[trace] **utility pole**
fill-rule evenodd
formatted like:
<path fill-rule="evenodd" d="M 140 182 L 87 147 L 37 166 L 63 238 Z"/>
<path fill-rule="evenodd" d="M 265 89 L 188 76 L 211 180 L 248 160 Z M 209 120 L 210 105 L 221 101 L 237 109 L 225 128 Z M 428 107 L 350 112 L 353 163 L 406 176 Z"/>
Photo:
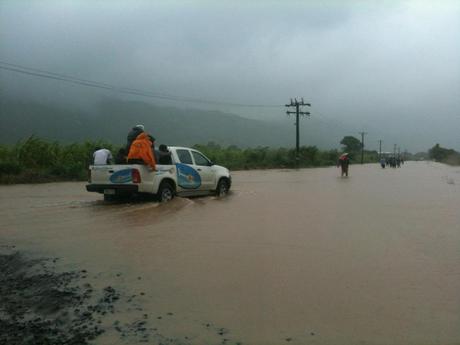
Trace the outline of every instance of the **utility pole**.
<path fill-rule="evenodd" d="M 295 112 L 291 111 L 287 111 L 286 114 L 288 115 L 295 114 L 296 116 L 296 124 L 295 122 L 296 128 L 296 164 L 298 168 L 300 158 L 299 155 L 299 130 L 300 116 L 308 116 L 311 114 L 308 112 L 304 112 L 300 111 L 300 107 L 303 106 L 309 106 L 310 108 L 311 104 L 309 103 L 305 103 L 302 97 L 301 101 L 299 101 L 295 97 L 294 102 L 292 98 L 290 100 L 290 104 L 287 104 L 284 106 L 289 107 L 295 107 Z"/>
<path fill-rule="evenodd" d="M 361 143 L 362 147 L 361 154 L 361 164 L 363 164 L 364 154 L 364 135 L 368 133 L 366 132 L 358 132 L 360 133 L 362 138 Z"/>
<path fill-rule="evenodd" d="M 381 159 L 382 151 L 382 140 L 379 140 L 379 160 Z"/>

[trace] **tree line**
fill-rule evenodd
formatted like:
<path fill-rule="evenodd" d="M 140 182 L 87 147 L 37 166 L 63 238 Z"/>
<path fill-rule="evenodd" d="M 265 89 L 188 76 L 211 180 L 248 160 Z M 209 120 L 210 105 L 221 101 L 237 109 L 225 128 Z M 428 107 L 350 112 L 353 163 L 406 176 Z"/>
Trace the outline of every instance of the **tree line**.
<path fill-rule="evenodd" d="M 296 160 L 296 150 L 288 148 L 273 148 L 267 147 L 245 148 L 241 148 L 234 146 L 222 147 L 215 143 L 211 142 L 205 145 L 196 145 L 193 147 L 202 152 L 214 162 L 217 164 L 226 166 L 231 170 L 262 169 L 277 168 L 294 168 L 298 167 L 303 168 L 314 167 L 331 166 L 336 165 L 340 153 L 337 149 L 325 150 L 321 150 L 314 146 L 301 146 L 299 150 L 299 161 Z M 367 163 L 372 162 L 377 162 L 378 158 L 378 153 L 374 151 L 365 151 L 364 161 Z M 360 156 L 353 151 L 349 150 L 352 163 L 357 163 Z"/>
<path fill-rule="evenodd" d="M 460 165 L 460 153 L 452 149 L 443 148 L 437 143 L 436 145 L 431 148 L 428 152 L 430 158 L 438 162 L 445 163 L 451 165 Z"/>

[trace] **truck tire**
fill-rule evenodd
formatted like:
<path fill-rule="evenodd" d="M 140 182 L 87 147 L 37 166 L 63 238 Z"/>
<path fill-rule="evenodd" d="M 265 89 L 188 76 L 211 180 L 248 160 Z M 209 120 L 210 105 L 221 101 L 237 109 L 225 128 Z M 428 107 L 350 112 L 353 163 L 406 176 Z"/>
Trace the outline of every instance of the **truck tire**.
<path fill-rule="evenodd" d="M 170 201 L 174 198 L 175 192 L 174 188 L 170 182 L 165 181 L 160 184 L 160 186 L 157 194 L 158 200 L 158 201 L 162 203 Z"/>
<path fill-rule="evenodd" d="M 218 183 L 216 189 L 216 194 L 218 197 L 222 197 L 227 195 L 229 191 L 230 187 L 230 185 L 227 179 L 223 178 L 221 178 Z"/>

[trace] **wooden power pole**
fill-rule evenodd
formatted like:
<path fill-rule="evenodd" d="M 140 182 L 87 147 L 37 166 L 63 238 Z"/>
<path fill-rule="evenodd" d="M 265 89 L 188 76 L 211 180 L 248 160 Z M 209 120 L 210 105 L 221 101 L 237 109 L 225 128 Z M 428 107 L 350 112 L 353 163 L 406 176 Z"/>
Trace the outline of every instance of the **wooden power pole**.
<path fill-rule="evenodd" d="M 363 164 L 364 154 L 364 135 L 368 133 L 365 132 L 360 132 L 362 138 L 361 143 L 362 148 L 361 151 L 361 164 Z"/>
<path fill-rule="evenodd" d="M 284 105 L 287 107 L 295 107 L 295 111 L 287 111 L 286 114 L 288 115 L 295 114 L 296 116 L 296 164 L 298 167 L 300 157 L 299 154 L 299 124 L 300 116 L 309 116 L 310 114 L 311 113 L 307 112 L 300 111 L 300 107 L 303 106 L 309 106 L 310 108 L 311 104 L 309 103 L 305 103 L 303 99 L 303 98 L 299 102 L 296 97 L 293 102 L 292 98 L 289 104 Z"/>

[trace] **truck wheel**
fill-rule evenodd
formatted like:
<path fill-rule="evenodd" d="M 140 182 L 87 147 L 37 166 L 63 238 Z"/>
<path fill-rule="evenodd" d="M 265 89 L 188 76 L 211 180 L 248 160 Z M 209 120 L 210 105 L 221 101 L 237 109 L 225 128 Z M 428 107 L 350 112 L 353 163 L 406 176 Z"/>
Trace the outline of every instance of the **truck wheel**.
<path fill-rule="evenodd" d="M 158 193 L 158 200 L 163 203 L 171 200 L 174 198 L 174 194 L 175 194 L 173 186 L 168 182 L 162 182 L 159 188 Z"/>
<path fill-rule="evenodd" d="M 216 190 L 216 194 L 219 198 L 220 197 L 227 195 L 229 191 L 229 182 L 224 178 L 223 178 L 219 180 Z"/>

